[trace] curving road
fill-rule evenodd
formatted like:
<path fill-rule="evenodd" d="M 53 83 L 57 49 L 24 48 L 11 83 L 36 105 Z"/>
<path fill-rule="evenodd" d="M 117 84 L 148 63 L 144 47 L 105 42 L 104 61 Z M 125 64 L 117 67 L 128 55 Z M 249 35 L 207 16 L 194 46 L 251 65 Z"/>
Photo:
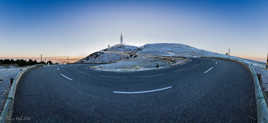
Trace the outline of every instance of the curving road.
<path fill-rule="evenodd" d="M 66 123 L 70 122 L 79 123 L 86 122 L 91 123 L 95 122 L 100 123 L 142 123 L 176 123 L 247 123 L 256 122 L 256 104 L 254 94 L 254 86 L 249 72 L 244 69 L 241 65 L 231 62 L 212 59 L 192 59 L 192 62 L 167 69 L 154 70 L 150 71 L 121 73 L 93 71 L 88 69 L 89 65 L 77 64 L 49 66 L 33 70 L 27 73 L 22 79 L 17 90 L 14 107 L 13 118 L 13 122 L 49 122 Z"/>

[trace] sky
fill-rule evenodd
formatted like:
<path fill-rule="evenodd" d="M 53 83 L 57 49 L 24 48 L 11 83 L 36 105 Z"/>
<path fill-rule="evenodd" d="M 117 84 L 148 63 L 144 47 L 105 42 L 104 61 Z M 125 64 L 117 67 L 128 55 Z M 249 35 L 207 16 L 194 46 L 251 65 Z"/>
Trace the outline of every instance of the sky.
<path fill-rule="evenodd" d="M 268 4 L 267 0 L 0 0 L 0 56 L 38 56 L 42 54 L 45 56 L 86 56 L 93 52 L 107 47 L 108 44 L 113 45 L 119 43 L 120 39 L 120 33 L 123 32 L 124 36 L 124 40 L 126 44 L 140 46 L 149 43 L 180 43 L 203 49 L 220 53 L 226 53 L 228 48 L 231 48 L 231 54 L 237 56 L 256 58 L 265 58 L 268 52 Z"/>

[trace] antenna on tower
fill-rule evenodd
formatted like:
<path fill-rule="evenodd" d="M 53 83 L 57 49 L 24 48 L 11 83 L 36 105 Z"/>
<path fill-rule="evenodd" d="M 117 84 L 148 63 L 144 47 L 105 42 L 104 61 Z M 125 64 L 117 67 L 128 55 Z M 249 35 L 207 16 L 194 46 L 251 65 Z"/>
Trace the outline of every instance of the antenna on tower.
<path fill-rule="evenodd" d="M 229 48 L 228 47 L 228 51 L 224 54 L 230 56 L 231 52 L 231 49 Z"/>

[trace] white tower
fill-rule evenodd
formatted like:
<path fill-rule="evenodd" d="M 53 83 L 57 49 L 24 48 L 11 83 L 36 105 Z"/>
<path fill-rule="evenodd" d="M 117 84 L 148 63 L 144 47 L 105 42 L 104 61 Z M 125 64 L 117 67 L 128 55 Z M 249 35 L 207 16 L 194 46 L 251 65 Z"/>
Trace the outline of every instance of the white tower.
<path fill-rule="evenodd" d="M 121 31 L 120 42 L 120 44 L 123 45 L 123 35 Z"/>

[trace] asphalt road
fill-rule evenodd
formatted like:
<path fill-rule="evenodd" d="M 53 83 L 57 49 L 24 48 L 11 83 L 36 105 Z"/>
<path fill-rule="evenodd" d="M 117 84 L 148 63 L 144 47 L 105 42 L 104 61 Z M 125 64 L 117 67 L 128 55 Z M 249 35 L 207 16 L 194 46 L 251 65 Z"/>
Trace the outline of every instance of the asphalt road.
<path fill-rule="evenodd" d="M 117 72 L 104 72 L 89 70 L 89 65 L 78 64 L 50 66 L 32 70 L 26 74 L 22 79 L 17 90 L 14 107 L 12 122 L 41 122 L 46 123 L 50 122 L 65 123 L 71 122 L 78 123 L 86 122 L 91 123 L 143 123 L 204 123 L 247 123 L 256 122 L 256 104 L 254 94 L 254 84 L 249 72 L 239 64 L 231 62 L 212 59 L 195 59 L 184 65 L 179 65 L 173 68 L 138 72 L 119 73 Z"/>

